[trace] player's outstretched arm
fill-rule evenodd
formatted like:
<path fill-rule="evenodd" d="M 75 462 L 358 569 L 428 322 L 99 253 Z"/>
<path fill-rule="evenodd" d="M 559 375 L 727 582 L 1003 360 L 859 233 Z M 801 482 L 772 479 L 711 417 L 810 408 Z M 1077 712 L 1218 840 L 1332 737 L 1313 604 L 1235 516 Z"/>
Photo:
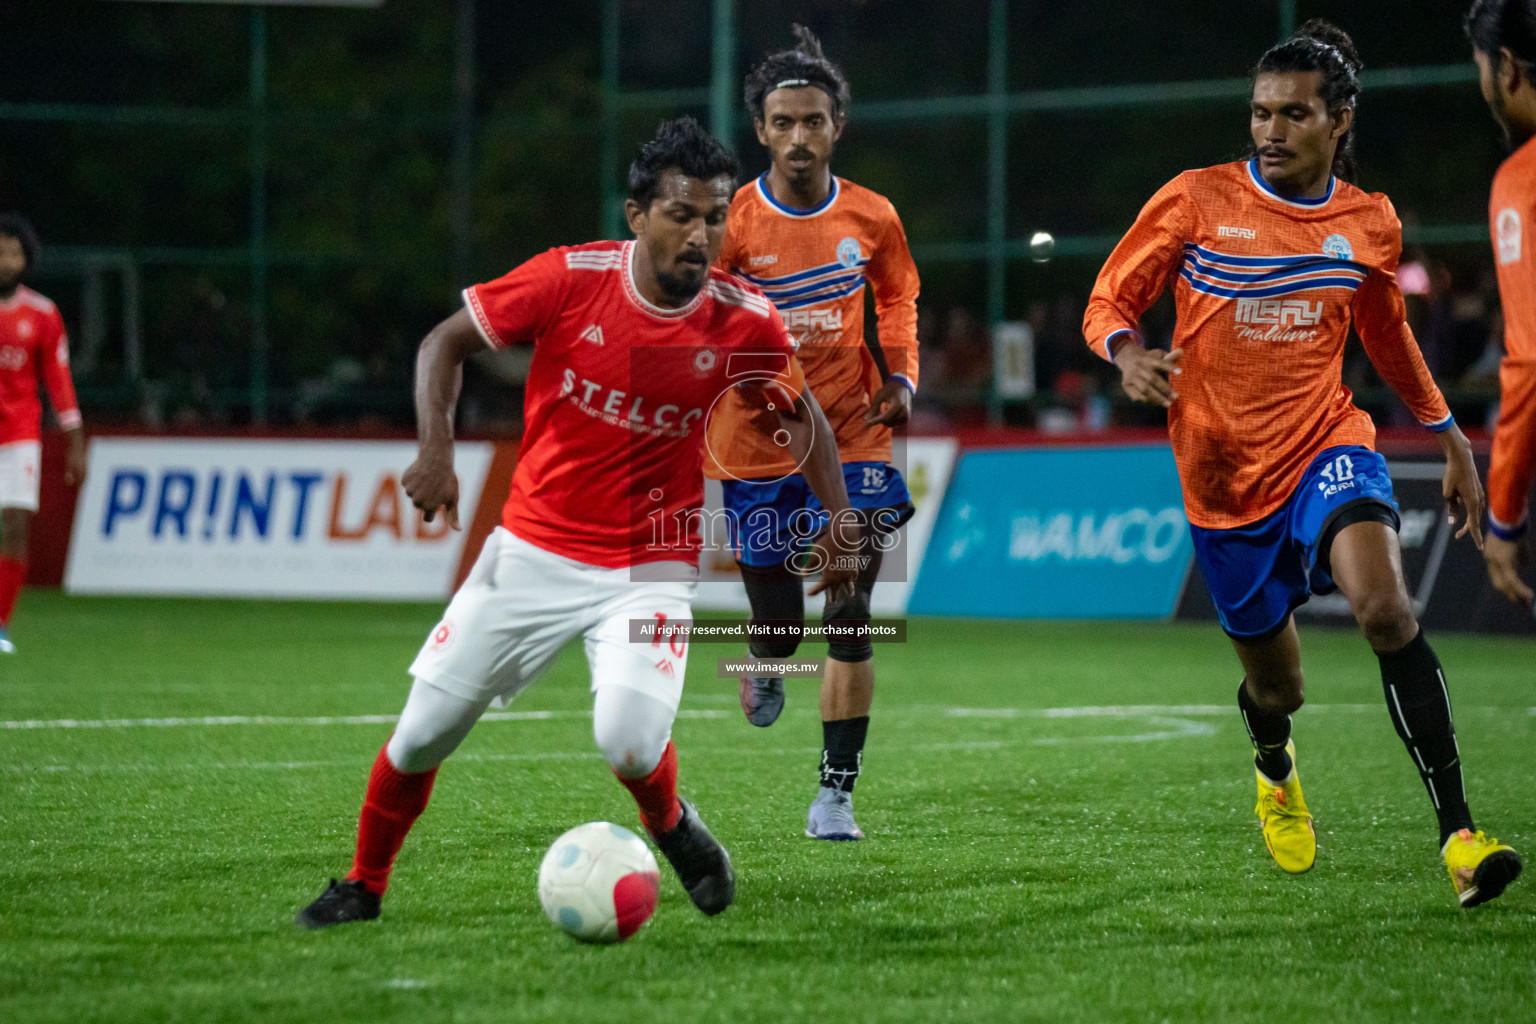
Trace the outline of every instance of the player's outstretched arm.
<path fill-rule="evenodd" d="M 1472 456 L 1471 445 L 1451 418 L 1450 411 L 1423 358 L 1407 320 L 1403 297 L 1395 279 L 1395 262 L 1383 270 L 1372 270 L 1358 289 L 1352 303 L 1355 326 L 1369 359 L 1384 381 L 1401 397 L 1421 423 L 1433 430 L 1448 460 L 1442 486 L 1448 505 L 1448 518 L 1454 523 L 1459 512 L 1466 518 L 1456 536 L 1470 534 L 1477 549 L 1483 549 L 1482 522 L 1487 500 Z"/>
<path fill-rule="evenodd" d="M 813 567 L 821 569 L 821 578 L 811 593 L 826 592 L 830 601 L 850 595 L 858 575 L 859 525 L 850 505 L 834 433 L 821 408 L 808 388 L 803 387 L 791 410 L 780 409 L 780 425 L 789 435 L 789 448 L 813 492 L 829 514 L 829 528 L 816 540 L 812 555 Z"/>
<path fill-rule="evenodd" d="M 453 468 L 453 434 L 454 412 L 462 382 L 462 365 L 470 356 L 485 349 L 486 344 L 467 310 L 461 309 L 430 331 L 419 347 L 414 393 L 418 427 L 418 456 L 400 480 L 414 505 L 422 511 L 424 519 L 430 523 L 439 509 L 443 510 L 452 529 L 460 529 L 457 507 L 459 495 L 458 484 Z"/>

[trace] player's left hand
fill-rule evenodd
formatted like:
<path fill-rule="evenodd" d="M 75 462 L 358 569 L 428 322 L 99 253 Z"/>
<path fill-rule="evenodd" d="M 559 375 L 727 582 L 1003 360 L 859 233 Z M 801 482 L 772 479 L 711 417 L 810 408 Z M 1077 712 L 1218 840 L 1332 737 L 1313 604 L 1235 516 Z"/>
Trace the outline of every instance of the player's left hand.
<path fill-rule="evenodd" d="M 88 470 L 88 455 L 83 430 L 72 430 L 69 434 L 69 445 L 65 460 L 64 477 L 66 485 L 73 487 L 84 483 Z"/>
<path fill-rule="evenodd" d="M 903 382 L 893 377 L 885 382 L 873 396 L 863 419 L 866 425 L 878 424 L 893 427 L 905 426 L 910 417 L 912 398 L 912 392 Z"/>
<path fill-rule="evenodd" d="M 1465 519 L 1455 536 L 1460 537 L 1470 534 L 1477 549 L 1483 550 L 1482 522 L 1485 510 L 1485 496 L 1473 458 L 1470 444 L 1458 428 L 1454 425 L 1440 435 L 1447 459 L 1442 491 L 1447 502 L 1449 522 L 1456 524 L 1458 509 Z"/>
<path fill-rule="evenodd" d="M 1483 553 L 1491 581 L 1495 588 L 1514 603 L 1530 608 L 1536 599 L 1536 592 L 1520 578 L 1518 569 L 1529 562 L 1529 543 L 1526 536 L 1514 541 L 1505 540 L 1491 533 L 1484 541 Z"/>

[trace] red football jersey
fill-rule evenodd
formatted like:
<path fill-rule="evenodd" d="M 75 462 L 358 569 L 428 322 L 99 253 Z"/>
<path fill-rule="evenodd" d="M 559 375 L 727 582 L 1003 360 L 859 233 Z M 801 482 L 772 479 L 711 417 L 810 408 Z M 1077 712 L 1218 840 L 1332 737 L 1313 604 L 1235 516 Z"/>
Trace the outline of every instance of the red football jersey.
<path fill-rule="evenodd" d="M 714 269 L 696 298 L 678 310 L 656 307 L 641 295 L 633 279 L 634 242 L 599 242 L 543 252 L 497 280 L 465 289 L 465 302 L 485 340 L 494 348 L 532 338 L 535 348 L 525 394 L 525 435 L 502 522 L 514 534 L 549 551 L 594 566 L 617 568 L 665 560 L 698 561 L 698 519 L 707 424 L 718 401 L 741 384 L 766 405 L 805 387 L 792 340 L 780 316 L 761 292 Z"/>
<path fill-rule="evenodd" d="M 69 370 L 67 340 L 62 319 L 54 303 L 23 284 L 10 299 L 0 303 L 0 444 L 40 439 L 42 410 L 38 392 L 39 379 L 46 387 L 60 425 L 66 429 L 79 427 L 82 422 Z"/>

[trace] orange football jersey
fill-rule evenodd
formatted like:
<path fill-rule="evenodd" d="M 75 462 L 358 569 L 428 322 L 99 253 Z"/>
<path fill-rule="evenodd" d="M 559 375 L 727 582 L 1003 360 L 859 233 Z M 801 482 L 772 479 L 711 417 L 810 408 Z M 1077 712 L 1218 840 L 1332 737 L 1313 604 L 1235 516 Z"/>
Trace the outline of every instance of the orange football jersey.
<path fill-rule="evenodd" d="M 842 461 L 890 461 L 892 433 L 887 426 L 867 426 L 862 420 L 883 380 L 864 338 L 865 286 L 874 294 L 879 344 L 890 376 L 903 378 L 914 391 L 919 380 L 915 309 L 920 284 L 901 223 L 891 203 L 879 194 L 835 176 L 828 199 L 807 211 L 785 206 L 772 196 L 765 175 L 737 190 L 729 212 L 727 237 L 716 265 L 754 284 L 774 303 L 798 344 L 797 354 L 807 382 L 833 428 Z M 772 430 L 762 432 L 749 425 L 753 407 L 735 392 L 723 399 L 710 421 L 706 476 L 751 479 L 793 473 L 797 465 L 787 449 L 774 443 Z"/>
<path fill-rule="evenodd" d="M 1154 194 L 1108 260 L 1096 282 L 1083 323 L 1087 342 L 1101 357 L 1112 358 L 1110 344 L 1119 333 L 1135 333 L 1140 316 L 1171 283 L 1178 313 L 1173 346 L 1183 350 L 1182 373 L 1171 379 L 1178 397 L 1168 412 L 1169 430 L 1190 522 L 1205 528 L 1231 528 L 1259 520 L 1285 504 L 1314 456 L 1329 446 L 1374 444 L 1375 427 L 1340 380 L 1344 348 L 1352 318 L 1373 364 L 1426 427 L 1443 431 L 1454 422 L 1409 329 L 1395 274 L 1401 248 L 1401 225 L 1389 200 L 1332 178 L 1327 195 L 1314 200 L 1286 198 L 1268 186 L 1250 161 L 1185 172 Z"/>
<path fill-rule="evenodd" d="M 1501 403 L 1488 479 L 1489 514 L 1494 530 L 1510 540 L 1528 525 L 1527 501 L 1536 471 L 1536 261 L 1524 243 L 1524 224 L 1536 222 L 1536 139 L 1525 143 L 1502 164 L 1493 181 L 1489 212 L 1505 326 L 1505 356 L 1500 365 Z"/>

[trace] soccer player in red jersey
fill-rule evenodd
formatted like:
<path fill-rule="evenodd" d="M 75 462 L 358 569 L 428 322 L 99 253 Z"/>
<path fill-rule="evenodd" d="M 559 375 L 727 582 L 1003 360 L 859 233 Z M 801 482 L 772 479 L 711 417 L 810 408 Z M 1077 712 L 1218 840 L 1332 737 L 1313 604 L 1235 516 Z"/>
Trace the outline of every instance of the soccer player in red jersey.
<path fill-rule="evenodd" d="M 8 634 L 8 624 L 27 573 L 27 555 L 31 518 L 38 509 L 42 410 L 39 399 L 39 381 L 46 388 L 59 423 L 69 437 L 64 479 L 72 486 L 84 480 L 87 463 L 83 426 L 69 370 L 67 337 L 59 311 L 52 301 L 20 282 L 37 257 L 38 243 L 34 230 L 23 217 L 0 214 L 0 654 L 14 653 L 15 647 Z"/>
<path fill-rule="evenodd" d="M 850 500 L 863 520 L 865 562 L 855 591 L 846 602 L 827 602 L 821 618 L 833 628 L 857 629 L 869 623 L 871 594 L 886 551 L 915 509 L 899 469 L 892 462 L 892 428 L 906 424 L 918 375 L 916 328 L 919 281 L 900 220 L 889 199 L 832 174 L 829 161 L 846 122 L 849 88 L 840 69 L 826 58 L 815 36 L 797 24 L 798 46 L 769 56 L 747 76 L 745 97 L 760 142 L 770 149 L 772 168 L 736 192 L 719 266 L 765 291 L 797 338 L 804 374 L 835 432 Z M 753 411 L 741 401 L 728 401 L 711 427 L 706 475 L 721 480 L 733 543 L 755 623 L 801 623 L 805 617 L 801 547 L 820 522 L 820 509 L 791 457 L 747 425 Z M 874 689 L 873 648 L 866 636 L 833 637 L 820 694 L 823 740 L 818 790 L 808 812 L 806 835 L 823 840 L 861 840 L 852 810 L 852 791 L 860 773 Z M 769 726 L 784 706 L 783 677 L 766 672 L 741 681 L 741 705 L 752 725 Z M 748 652 L 754 659 L 786 659 L 796 652 L 798 640 L 753 638 Z M 879 343 L 866 344 L 864 322 L 866 284 L 874 297 Z"/>
<path fill-rule="evenodd" d="M 677 759 L 670 735 L 686 671 L 687 641 L 665 627 L 688 618 L 697 573 L 704 437 L 712 408 L 730 391 L 747 390 L 835 518 L 819 549 L 825 564 L 820 585 L 836 598 L 852 590 L 857 542 L 832 432 L 807 388 L 781 317 L 759 291 L 711 267 L 724 236 L 737 165 L 733 156 L 689 117 L 665 123 L 630 167 L 627 221 L 636 238 L 549 250 L 494 281 L 464 290 L 465 307 L 434 329 L 420 346 L 416 386 L 420 453 L 401 481 L 426 518 L 443 513 L 456 528 L 458 491 L 452 460 L 453 415 L 464 361 L 477 352 L 532 338 L 535 348 L 526 390 L 525 434 L 504 517 L 412 665 L 413 686 L 395 731 L 375 760 L 364 801 L 352 870 L 298 915 L 299 925 L 312 928 L 377 917 L 395 856 L 428 799 L 437 770 L 492 702 L 501 707 L 537 680 L 567 640 L 582 636 L 591 670 L 595 738 L 616 777 L 635 797 L 643 825 L 701 911 L 717 915 L 734 900 L 734 875 L 726 852 L 676 790 Z M 635 643 L 634 626 L 660 627 Z"/>
<path fill-rule="evenodd" d="M 1489 502 L 1489 536 L 1485 539 L 1484 556 L 1493 585 L 1511 600 L 1530 608 L 1536 595 L 1519 570 L 1529 559 L 1529 496 L 1536 469 L 1536 253 L 1526 251 L 1527 227 L 1536 224 L 1536 49 L 1536 4 L 1528 0 L 1477 0 L 1467 16 L 1467 29 L 1472 42 L 1483 94 L 1513 151 L 1495 175 L 1490 196 L 1489 217 L 1505 324 L 1505 354 L 1500 367 L 1501 401 L 1488 480 Z"/>
<path fill-rule="evenodd" d="M 1460 531 L 1479 543 L 1483 498 L 1469 444 L 1454 423 L 1409 330 L 1395 272 L 1401 249 L 1401 226 L 1388 199 L 1348 184 L 1360 62 L 1346 33 L 1315 20 L 1267 52 L 1255 67 L 1250 107 L 1253 156 L 1245 161 L 1185 172 L 1154 195 L 1107 262 L 1090 299 L 1083 330 L 1092 349 L 1118 366 L 1129 397 L 1166 407 L 1198 564 L 1245 672 L 1237 700 L 1256 751 L 1257 807 L 1267 846 L 1281 868 L 1296 874 L 1313 866 L 1317 841 L 1297 775 L 1290 717 L 1304 702 L 1300 650 L 1292 612 L 1313 593 L 1343 592 L 1380 665 L 1388 711 L 1433 802 L 1445 864 L 1462 907 L 1498 896 L 1522 869 L 1516 852 L 1475 830 L 1466 799 L 1443 669 L 1420 628 L 1402 574 L 1396 507 L 1385 461 L 1373 448 L 1374 426 L 1341 382 L 1343 350 L 1352 321 L 1377 369 L 1439 440 L 1447 458 L 1444 496 L 1467 516 Z M 1136 329 L 1140 316 L 1169 284 L 1174 287 L 1178 323 L 1171 352 L 1148 351 Z"/>

